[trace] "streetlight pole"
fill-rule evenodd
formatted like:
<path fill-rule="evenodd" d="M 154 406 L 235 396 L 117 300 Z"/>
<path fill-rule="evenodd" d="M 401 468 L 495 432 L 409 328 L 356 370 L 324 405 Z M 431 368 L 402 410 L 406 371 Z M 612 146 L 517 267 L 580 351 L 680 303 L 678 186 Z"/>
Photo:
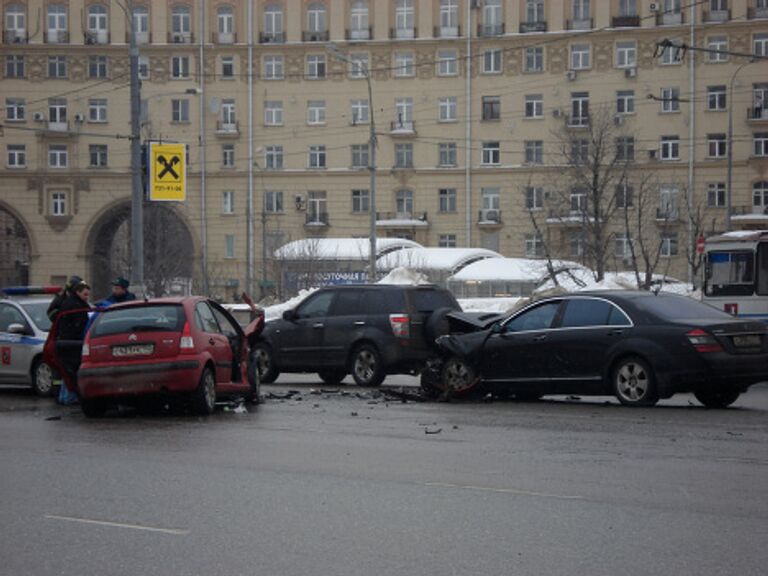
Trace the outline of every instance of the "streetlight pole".
<path fill-rule="evenodd" d="M 730 79 L 728 99 L 728 122 L 727 145 L 727 178 L 726 201 L 726 231 L 731 231 L 732 189 L 733 157 L 733 110 L 734 106 L 733 95 L 734 82 L 737 75 L 742 68 L 754 62 L 754 60 L 748 60 L 740 65 L 735 71 Z"/>
<path fill-rule="evenodd" d="M 131 156 L 131 183 L 132 187 L 131 204 L 131 284 L 136 292 L 144 294 L 144 254 L 143 231 L 143 191 L 141 169 L 140 99 L 140 83 L 138 75 L 139 69 L 139 52 L 136 39 L 136 24 L 133 13 L 133 1 L 129 0 L 127 17 L 130 24 L 129 60 L 130 66 L 130 104 L 131 138 L 130 152 Z"/>
<path fill-rule="evenodd" d="M 377 281 L 377 253 L 376 248 L 377 242 L 376 217 L 376 150 L 377 144 L 375 126 L 370 69 L 362 62 L 353 60 L 347 55 L 341 52 L 332 42 L 326 45 L 326 50 L 339 60 L 348 63 L 362 71 L 367 83 L 369 115 L 369 155 L 368 168 L 370 176 L 369 193 L 369 211 L 370 215 L 369 228 L 369 266 L 368 279 L 371 284 Z"/>

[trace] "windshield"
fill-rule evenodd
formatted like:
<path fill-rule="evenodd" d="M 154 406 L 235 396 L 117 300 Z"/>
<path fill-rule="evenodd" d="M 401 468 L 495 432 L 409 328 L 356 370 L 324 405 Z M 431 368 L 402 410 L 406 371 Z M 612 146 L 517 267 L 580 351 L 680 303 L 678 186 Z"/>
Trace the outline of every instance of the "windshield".
<path fill-rule="evenodd" d="M 755 286 L 754 267 L 754 253 L 750 251 L 714 251 L 708 253 L 705 265 L 705 295 L 710 296 L 722 296 L 749 295 L 753 294 Z"/>
<path fill-rule="evenodd" d="M 50 330 L 51 322 L 47 315 L 47 310 L 50 302 L 20 302 L 21 305 L 26 312 L 30 317 L 38 329 L 46 332 Z"/>
<path fill-rule="evenodd" d="M 91 337 L 99 337 L 131 332 L 144 332 L 155 331 L 180 332 L 183 328 L 186 318 L 182 305 L 150 305 L 148 306 L 133 306 L 125 308 L 108 310 L 100 314 L 94 322 L 91 332 Z"/>

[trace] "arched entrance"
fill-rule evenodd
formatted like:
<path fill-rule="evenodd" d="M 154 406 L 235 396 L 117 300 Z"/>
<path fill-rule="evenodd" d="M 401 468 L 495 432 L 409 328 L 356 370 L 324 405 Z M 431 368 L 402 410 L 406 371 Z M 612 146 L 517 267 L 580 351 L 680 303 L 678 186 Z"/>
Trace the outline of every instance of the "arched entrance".
<path fill-rule="evenodd" d="M 27 285 L 29 281 L 30 251 L 30 239 L 26 229 L 20 220 L 9 211 L 0 206 L 0 287 L 14 285 Z"/>
<path fill-rule="evenodd" d="M 144 239 L 144 277 L 147 294 L 155 297 L 190 293 L 194 271 L 194 241 L 186 224 L 170 205 L 145 203 L 143 217 Z M 126 202 L 113 207 L 103 214 L 91 231 L 88 244 L 91 253 L 90 280 L 95 298 L 106 296 L 110 290 L 110 282 L 118 275 L 131 279 L 130 203 Z"/>

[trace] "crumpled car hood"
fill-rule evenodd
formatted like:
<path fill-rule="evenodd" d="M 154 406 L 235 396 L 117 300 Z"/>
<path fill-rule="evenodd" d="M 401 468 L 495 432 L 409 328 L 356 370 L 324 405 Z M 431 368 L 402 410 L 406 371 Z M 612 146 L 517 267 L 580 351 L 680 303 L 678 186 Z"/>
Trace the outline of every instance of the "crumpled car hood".
<path fill-rule="evenodd" d="M 473 332 L 489 328 L 495 323 L 505 318 L 507 314 L 492 312 L 457 312 L 450 313 L 446 316 L 449 322 L 450 333 L 460 333 Z"/>

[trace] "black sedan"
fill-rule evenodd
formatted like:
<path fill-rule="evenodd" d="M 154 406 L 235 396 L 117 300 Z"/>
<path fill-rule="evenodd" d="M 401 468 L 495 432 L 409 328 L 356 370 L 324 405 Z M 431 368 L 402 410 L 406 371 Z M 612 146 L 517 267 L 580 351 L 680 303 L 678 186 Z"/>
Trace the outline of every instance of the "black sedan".
<path fill-rule="evenodd" d="M 463 325 L 465 333 L 456 332 L 436 339 L 442 358 L 430 364 L 431 372 L 424 375 L 421 382 L 432 392 L 455 394 L 478 389 L 528 400 L 554 394 L 615 395 L 623 405 L 649 406 L 676 393 L 691 392 L 707 407 L 724 407 L 730 405 L 751 385 L 768 379 L 768 325 L 758 321 L 744 321 L 689 298 L 661 293 L 626 291 L 601 291 L 551 297 L 537 301 L 505 318 L 478 324 L 477 319 L 453 313 L 453 326 Z"/>

